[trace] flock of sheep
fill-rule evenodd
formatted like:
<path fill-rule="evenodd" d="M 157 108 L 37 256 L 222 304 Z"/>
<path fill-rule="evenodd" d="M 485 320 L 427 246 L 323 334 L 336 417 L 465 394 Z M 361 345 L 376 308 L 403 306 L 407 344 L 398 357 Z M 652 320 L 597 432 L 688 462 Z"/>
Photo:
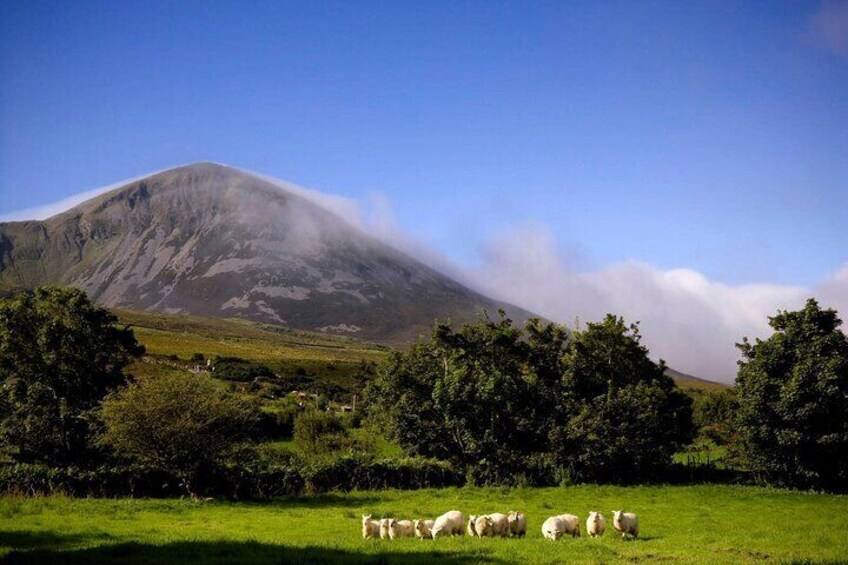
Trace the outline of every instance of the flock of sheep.
<path fill-rule="evenodd" d="M 526 515 L 522 512 L 496 513 L 485 515 L 470 515 L 467 523 L 462 512 L 454 510 L 443 514 L 434 520 L 398 520 L 394 518 L 372 519 L 371 514 L 362 516 L 362 535 L 364 539 L 393 539 L 405 537 L 417 537 L 421 539 L 436 539 L 440 537 L 466 534 L 478 537 L 524 537 L 527 530 Z M 575 538 L 580 536 L 580 521 L 577 515 L 562 514 L 545 519 L 541 529 L 544 537 L 553 540 L 569 535 Z M 613 511 L 613 526 L 626 540 L 628 536 L 637 538 L 639 530 L 637 514 L 621 511 Z M 586 532 L 593 538 L 602 536 L 606 529 L 606 520 L 600 512 L 592 511 L 586 521 Z"/>

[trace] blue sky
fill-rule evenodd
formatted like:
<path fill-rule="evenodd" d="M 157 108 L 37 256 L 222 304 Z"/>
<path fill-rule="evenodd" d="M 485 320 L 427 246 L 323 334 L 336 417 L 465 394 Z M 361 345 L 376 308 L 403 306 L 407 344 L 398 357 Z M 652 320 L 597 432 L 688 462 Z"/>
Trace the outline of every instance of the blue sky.
<path fill-rule="evenodd" d="M 38 2 L 10 0 L 0 3 L 0 214 L 46 204 L 82 191 L 177 164 L 203 160 L 224 162 L 366 203 L 375 194 L 389 202 L 398 227 L 458 264 L 483 269 L 495 243 L 532 227 L 551 241 L 552 254 L 571 268 L 591 272 L 634 260 L 661 271 L 689 268 L 714 283 L 735 286 L 757 283 L 813 288 L 838 272 L 848 259 L 844 236 L 848 194 L 848 2 L 643 2 Z"/>

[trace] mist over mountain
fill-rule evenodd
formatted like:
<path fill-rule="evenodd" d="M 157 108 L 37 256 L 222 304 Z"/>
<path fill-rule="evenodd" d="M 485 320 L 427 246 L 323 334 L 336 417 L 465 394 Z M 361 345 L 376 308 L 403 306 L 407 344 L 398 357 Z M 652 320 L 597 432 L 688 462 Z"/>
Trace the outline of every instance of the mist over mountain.
<path fill-rule="evenodd" d="M 27 288 L 45 284 L 70 285 L 83 289 L 104 306 L 225 317 L 240 317 L 396 344 L 410 342 L 430 327 L 435 319 L 472 320 L 482 308 L 492 313 L 502 308 L 516 321 L 522 321 L 532 314 L 508 304 L 490 299 L 367 234 L 315 200 L 258 176 L 218 164 L 200 163 L 160 172 L 128 183 L 45 220 L 0 223 L 0 287 Z"/>

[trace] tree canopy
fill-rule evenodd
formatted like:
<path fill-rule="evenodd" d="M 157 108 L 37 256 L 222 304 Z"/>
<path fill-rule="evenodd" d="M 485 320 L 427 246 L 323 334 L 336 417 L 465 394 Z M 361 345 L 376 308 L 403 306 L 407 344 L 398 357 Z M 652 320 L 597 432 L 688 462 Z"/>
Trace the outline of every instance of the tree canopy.
<path fill-rule="evenodd" d="M 805 488 L 845 489 L 848 485 L 848 339 L 839 328 L 842 323 L 834 309 L 821 309 L 815 299 L 810 299 L 801 311 L 780 311 L 768 320 L 774 332 L 769 338 L 751 343 L 745 338 L 738 346 L 744 358 L 740 363 L 737 379 L 738 397 L 737 426 L 742 460 L 761 482 Z"/>
<path fill-rule="evenodd" d="M 454 331 L 449 324 L 438 324 L 429 339 L 414 346 L 408 353 L 395 353 L 381 369 L 366 391 L 372 415 L 382 423 L 384 429 L 412 454 L 446 459 L 467 469 L 475 483 L 501 483 L 516 480 L 542 480 L 541 475 L 582 480 L 628 481 L 648 478 L 670 463 L 672 453 L 692 437 L 691 402 L 664 373 L 664 365 L 652 362 L 640 340 L 637 326 L 626 326 L 621 318 L 610 316 L 582 331 L 570 331 L 563 327 L 533 319 L 521 330 L 502 314 L 499 320 L 485 319 Z"/>
<path fill-rule="evenodd" d="M 105 422 L 104 441 L 120 455 L 172 474 L 181 480 L 186 490 L 193 496 L 196 475 L 205 465 L 219 463 L 241 442 L 249 437 L 258 421 L 257 409 L 233 394 L 207 376 L 188 373 L 176 378 L 170 375 L 145 377 L 112 395 L 103 402 L 103 418 Z"/>
<path fill-rule="evenodd" d="M 126 382 L 125 367 L 144 351 L 137 342 L 131 329 L 117 326 L 117 318 L 106 310 L 93 304 L 79 289 L 45 287 L 0 300 L 0 447 L 18 461 L 64 464 L 83 457 L 89 447 L 98 404 L 108 392 Z"/>

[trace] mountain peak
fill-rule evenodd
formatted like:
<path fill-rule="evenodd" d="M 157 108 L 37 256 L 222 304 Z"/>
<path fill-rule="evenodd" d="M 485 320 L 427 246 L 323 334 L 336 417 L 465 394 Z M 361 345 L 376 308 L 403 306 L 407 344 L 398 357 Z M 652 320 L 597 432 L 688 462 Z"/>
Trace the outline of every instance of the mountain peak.
<path fill-rule="evenodd" d="M 491 312 L 503 307 L 517 319 L 529 317 L 527 313 L 487 298 L 368 235 L 322 205 L 304 189 L 297 189 L 240 169 L 211 162 L 198 162 L 162 171 L 128 183 L 41 222 L 0 223 L 0 286 L 30 287 L 42 284 L 72 285 L 86 290 L 96 301 L 108 306 L 225 317 L 240 317 L 394 343 L 409 342 L 432 325 L 434 319 L 472 320 L 483 307 Z"/>

